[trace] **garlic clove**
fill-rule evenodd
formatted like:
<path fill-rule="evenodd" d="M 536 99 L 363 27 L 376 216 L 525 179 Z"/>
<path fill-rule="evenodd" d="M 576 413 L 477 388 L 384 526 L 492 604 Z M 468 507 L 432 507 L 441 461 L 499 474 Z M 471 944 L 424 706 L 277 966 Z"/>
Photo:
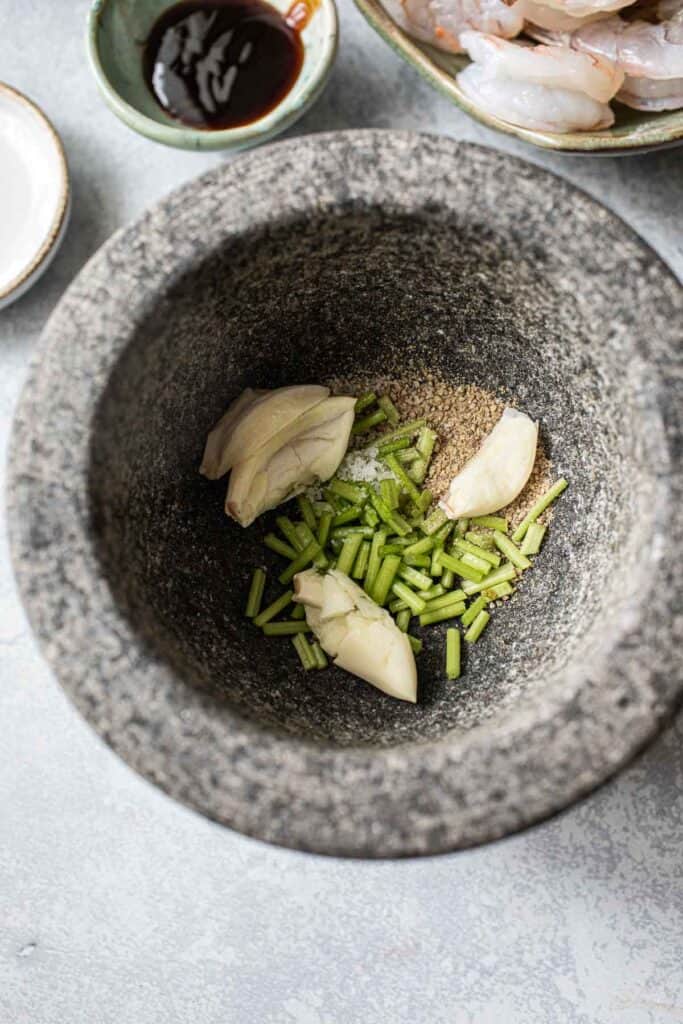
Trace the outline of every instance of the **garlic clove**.
<path fill-rule="evenodd" d="M 225 463 L 224 454 L 231 434 L 236 424 L 247 412 L 266 392 L 262 390 L 254 390 L 248 387 L 230 406 L 208 435 L 199 472 L 209 479 L 218 479 L 229 471 L 230 465 Z"/>
<path fill-rule="evenodd" d="M 358 676 L 389 695 L 410 702 L 416 702 L 417 684 L 417 672 L 414 656 L 407 636 L 400 631 L 387 611 L 371 600 L 353 580 L 337 570 L 330 570 L 324 575 L 314 570 L 308 570 L 294 577 L 295 600 L 305 605 L 306 618 L 326 653 L 335 659 L 336 664 Z"/>
<path fill-rule="evenodd" d="M 358 676 L 390 696 L 410 702 L 416 703 L 417 673 L 413 653 L 406 635 L 390 620 L 393 629 L 382 620 L 362 620 L 358 623 L 352 624 L 339 646 L 334 663 Z"/>
<path fill-rule="evenodd" d="M 317 479 L 325 480 L 332 476 L 345 454 L 353 424 L 355 399 L 350 397 L 327 398 L 316 405 L 274 436 L 250 458 L 238 462 L 232 469 L 226 500 L 226 512 L 246 528 L 262 512 L 275 507 Z"/>
<path fill-rule="evenodd" d="M 525 414 L 511 408 L 506 408 L 497 424 L 484 440 L 478 452 L 469 460 L 461 471 L 451 482 L 448 493 L 440 500 L 439 504 L 450 519 L 469 518 L 484 515 L 499 511 L 515 499 L 527 483 L 535 461 L 539 426 Z"/>
<path fill-rule="evenodd" d="M 329 388 L 315 385 L 285 387 L 262 393 L 234 419 L 230 431 L 224 431 L 227 435 L 221 455 L 220 465 L 224 473 L 236 464 L 249 459 L 282 432 L 287 432 L 297 420 L 323 401 L 329 396 Z"/>

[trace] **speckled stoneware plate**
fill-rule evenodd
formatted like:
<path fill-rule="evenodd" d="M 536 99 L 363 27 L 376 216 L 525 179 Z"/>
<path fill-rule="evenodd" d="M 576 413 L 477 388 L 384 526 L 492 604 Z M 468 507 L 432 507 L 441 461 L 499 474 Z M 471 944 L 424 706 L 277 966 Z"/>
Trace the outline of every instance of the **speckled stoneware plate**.
<path fill-rule="evenodd" d="M 460 108 L 482 124 L 542 148 L 586 155 L 624 155 L 641 153 L 656 149 L 683 144 L 683 110 L 660 113 L 651 113 L 633 110 L 619 103 L 612 103 L 616 118 L 615 123 L 611 128 L 597 131 L 560 134 L 521 128 L 503 121 L 480 109 L 461 89 L 455 77 L 469 62 L 467 56 L 448 54 L 413 38 L 400 28 L 385 11 L 380 0 L 355 0 L 356 5 L 369 23 L 389 45 L 428 81 Z"/>
<path fill-rule="evenodd" d="M 443 138 L 379 132 L 352 132 L 300 138 L 253 153 L 186 185 L 116 236 L 90 261 L 53 313 L 16 414 L 8 495 L 14 564 L 30 620 L 63 687 L 94 728 L 126 761 L 173 796 L 224 824 L 269 841 L 311 851 L 371 857 L 437 853 L 491 840 L 553 814 L 606 779 L 654 737 L 682 695 L 680 401 L 682 289 L 662 261 L 615 216 L 564 181 L 522 161 Z M 444 681 L 441 626 L 421 657 L 418 705 L 396 701 L 338 670 L 305 674 L 287 641 L 265 641 L 242 614 L 252 566 L 264 561 L 263 525 L 244 531 L 222 513 L 226 482 L 210 483 L 197 473 L 206 433 L 244 386 L 267 387 L 358 372 L 405 374 L 407 366 L 507 394 L 539 421 L 556 472 L 570 479 L 534 573 L 469 655 L 465 673 L 456 684 Z"/>
<path fill-rule="evenodd" d="M 144 79 L 142 57 L 145 42 L 157 18 L 173 4 L 167 0 L 94 0 L 88 18 L 86 46 L 91 68 L 106 104 L 129 128 L 153 140 L 173 147 L 194 150 L 238 150 L 262 143 L 283 131 L 297 121 L 318 98 L 325 86 L 336 56 L 338 39 L 338 18 L 334 0 L 309 0 L 313 9 L 309 22 L 300 34 L 304 53 L 302 67 L 291 89 L 272 110 L 252 123 L 224 130 L 202 130 L 187 126 L 169 116 L 156 101 Z M 291 8 L 292 0 L 267 0 L 275 9 L 284 14 Z"/>

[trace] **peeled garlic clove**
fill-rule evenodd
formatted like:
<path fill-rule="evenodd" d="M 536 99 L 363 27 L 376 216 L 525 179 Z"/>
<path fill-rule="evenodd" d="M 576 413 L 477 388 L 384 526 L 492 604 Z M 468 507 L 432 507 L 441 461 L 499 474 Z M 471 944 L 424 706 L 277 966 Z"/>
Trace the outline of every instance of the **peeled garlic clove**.
<path fill-rule="evenodd" d="M 479 450 L 452 481 L 446 496 L 438 503 L 450 519 L 467 518 L 485 515 L 499 511 L 515 499 L 527 483 L 535 461 L 538 432 L 538 425 L 525 414 L 511 408 L 506 408 L 497 424 L 483 442 Z"/>
<path fill-rule="evenodd" d="M 315 385 L 285 387 L 267 392 L 243 412 L 234 425 L 222 454 L 221 464 L 230 468 L 238 462 L 247 460 L 282 432 L 286 432 L 297 420 L 319 404 L 329 396 L 329 388 Z"/>
<path fill-rule="evenodd" d="M 200 473 L 210 479 L 218 479 L 229 471 L 230 465 L 225 463 L 224 454 L 231 434 L 236 424 L 257 401 L 267 392 L 247 388 L 230 406 L 208 435 L 200 469 Z"/>
<path fill-rule="evenodd" d="M 411 702 L 416 702 L 417 672 L 413 653 L 407 636 L 400 631 L 387 611 L 371 601 L 358 585 L 343 573 L 333 569 L 323 575 L 315 570 L 308 570 L 294 577 L 295 600 L 305 605 L 306 618 L 326 653 L 335 659 L 336 664 L 365 680 L 391 696 Z"/>
<path fill-rule="evenodd" d="M 381 620 L 364 621 L 359 624 L 352 624 L 339 646 L 334 663 L 358 676 L 390 696 L 410 702 L 416 703 L 417 675 L 414 657 L 408 638 L 390 619 L 393 629 Z"/>
<path fill-rule="evenodd" d="M 353 611 L 355 607 L 353 597 L 346 590 L 339 586 L 334 577 L 328 573 L 323 578 L 322 592 L 323 596 L 321 611 L 321 621 L 325 622 Z"/>
<path fill-rule="evenodd" d="M 232 470 L 226 500 L 226 512 L 246 528 L 260 514 L 298 493 L 315 480 L 326 480 L 333 475 L 343 458 L 347 448 L 354 417 L 355 399 L 350 397 L 337 397 L 323 400 L 273 437 L 250 458 L 238 461 Z"/>

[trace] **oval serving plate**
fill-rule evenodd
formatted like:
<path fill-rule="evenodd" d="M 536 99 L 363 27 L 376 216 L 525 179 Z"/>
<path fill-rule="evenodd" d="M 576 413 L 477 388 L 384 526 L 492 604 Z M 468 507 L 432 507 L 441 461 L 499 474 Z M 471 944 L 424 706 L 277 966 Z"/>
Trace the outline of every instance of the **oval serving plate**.
<path fill-rule="evenodd" d="M 617 122 L 611 128 L 597 131 L 560 134 L 527 129 L 510 124 L 492 116 L 475 105 L 460 88 L 455 76 L 469 61 L 467 56 L 449 54 L 414 39 L 394 22 L 378 0 L 355 0 L 356 5 L 373 29 L 406 61 L 411 65 L 432 85 L 473 118 L 488 127 L 520 139 L 537 147 L 581 155 L 622 155 L 643 153 L 654 149 L 667 148 L 683 143 L 683 110 L 660 113 L 650 113 L 634 110 L 617 103 L 612 103 Z"/>

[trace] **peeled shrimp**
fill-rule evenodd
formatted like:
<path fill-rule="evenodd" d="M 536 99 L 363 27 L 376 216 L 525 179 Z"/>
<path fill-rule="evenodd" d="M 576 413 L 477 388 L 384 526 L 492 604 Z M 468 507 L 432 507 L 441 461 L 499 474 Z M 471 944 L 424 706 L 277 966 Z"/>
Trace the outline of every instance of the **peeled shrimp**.
<path fill-rule="evenodd" d="M 522 31 L 523 17 L 516 4 L 511 7 L 502 0 L 383 0 L 384 7 L 395 22 L 410 35 L 447 52 L 457 53 L 465 50 L 459 38 L 463 32 L 473 29 L 511 39 Z"/>
<path fill-rule="evenodd" d="M 587 61 L 575 58 L 589 56 L 566 49 L 541 46 L 532 47 L 504 41 L 489 35 L 470 32 L 462 34 L 462 41 L 474 63 L 458 74 L 457 79 L 464 93 L 476 104 L 502 120 L 527 128 L 563 133 L 609 127 L 614 121 L 614 116 L 607 103 L 623 83 L 623 74 L 606 62 L 593 58 Z"/>
<path fill-rule="evenodd" d="M 573 18 L 581 18 L 598 14 L 602 15 L 619 10 L 630 5 L 634 0 L 539 0 L 545 6 Z"/>
<path fill-rule="evenodd" d="M 635 78 L 656 79 L 675 79 L 683 77 L 683 7 L 667 20 L 655 25 L 641 20 L 628 22 L 617 16 L 584 26 L 571 35 L 571 46 L 578 50 L 611 60 L 627 75 Z"/>
<path fill-rule="evenodd" d="M 626 75 L 623 85 L 616 97 L 620 102 L 632 108 L 645 111 L 658 112 L 683 108 L 683 78 L 662 79 L 658 80 L 633 77 Z"/>
<path fill-rule="evenodd" d="M 536 38 L 533 32 L 537 29 L 545 30 L 551 34 L 560 33 L 566 33 L 570 34 L 584 25 L 605 17 L 602 12 L 588 14 L 582 17 L 574 17 L 564 12 L 534 0 L 516 0 L 515 9 L 523 14 L 525 21 L 525 31 Z M 559 41 L 553 38 L 552 42 Z"/>

